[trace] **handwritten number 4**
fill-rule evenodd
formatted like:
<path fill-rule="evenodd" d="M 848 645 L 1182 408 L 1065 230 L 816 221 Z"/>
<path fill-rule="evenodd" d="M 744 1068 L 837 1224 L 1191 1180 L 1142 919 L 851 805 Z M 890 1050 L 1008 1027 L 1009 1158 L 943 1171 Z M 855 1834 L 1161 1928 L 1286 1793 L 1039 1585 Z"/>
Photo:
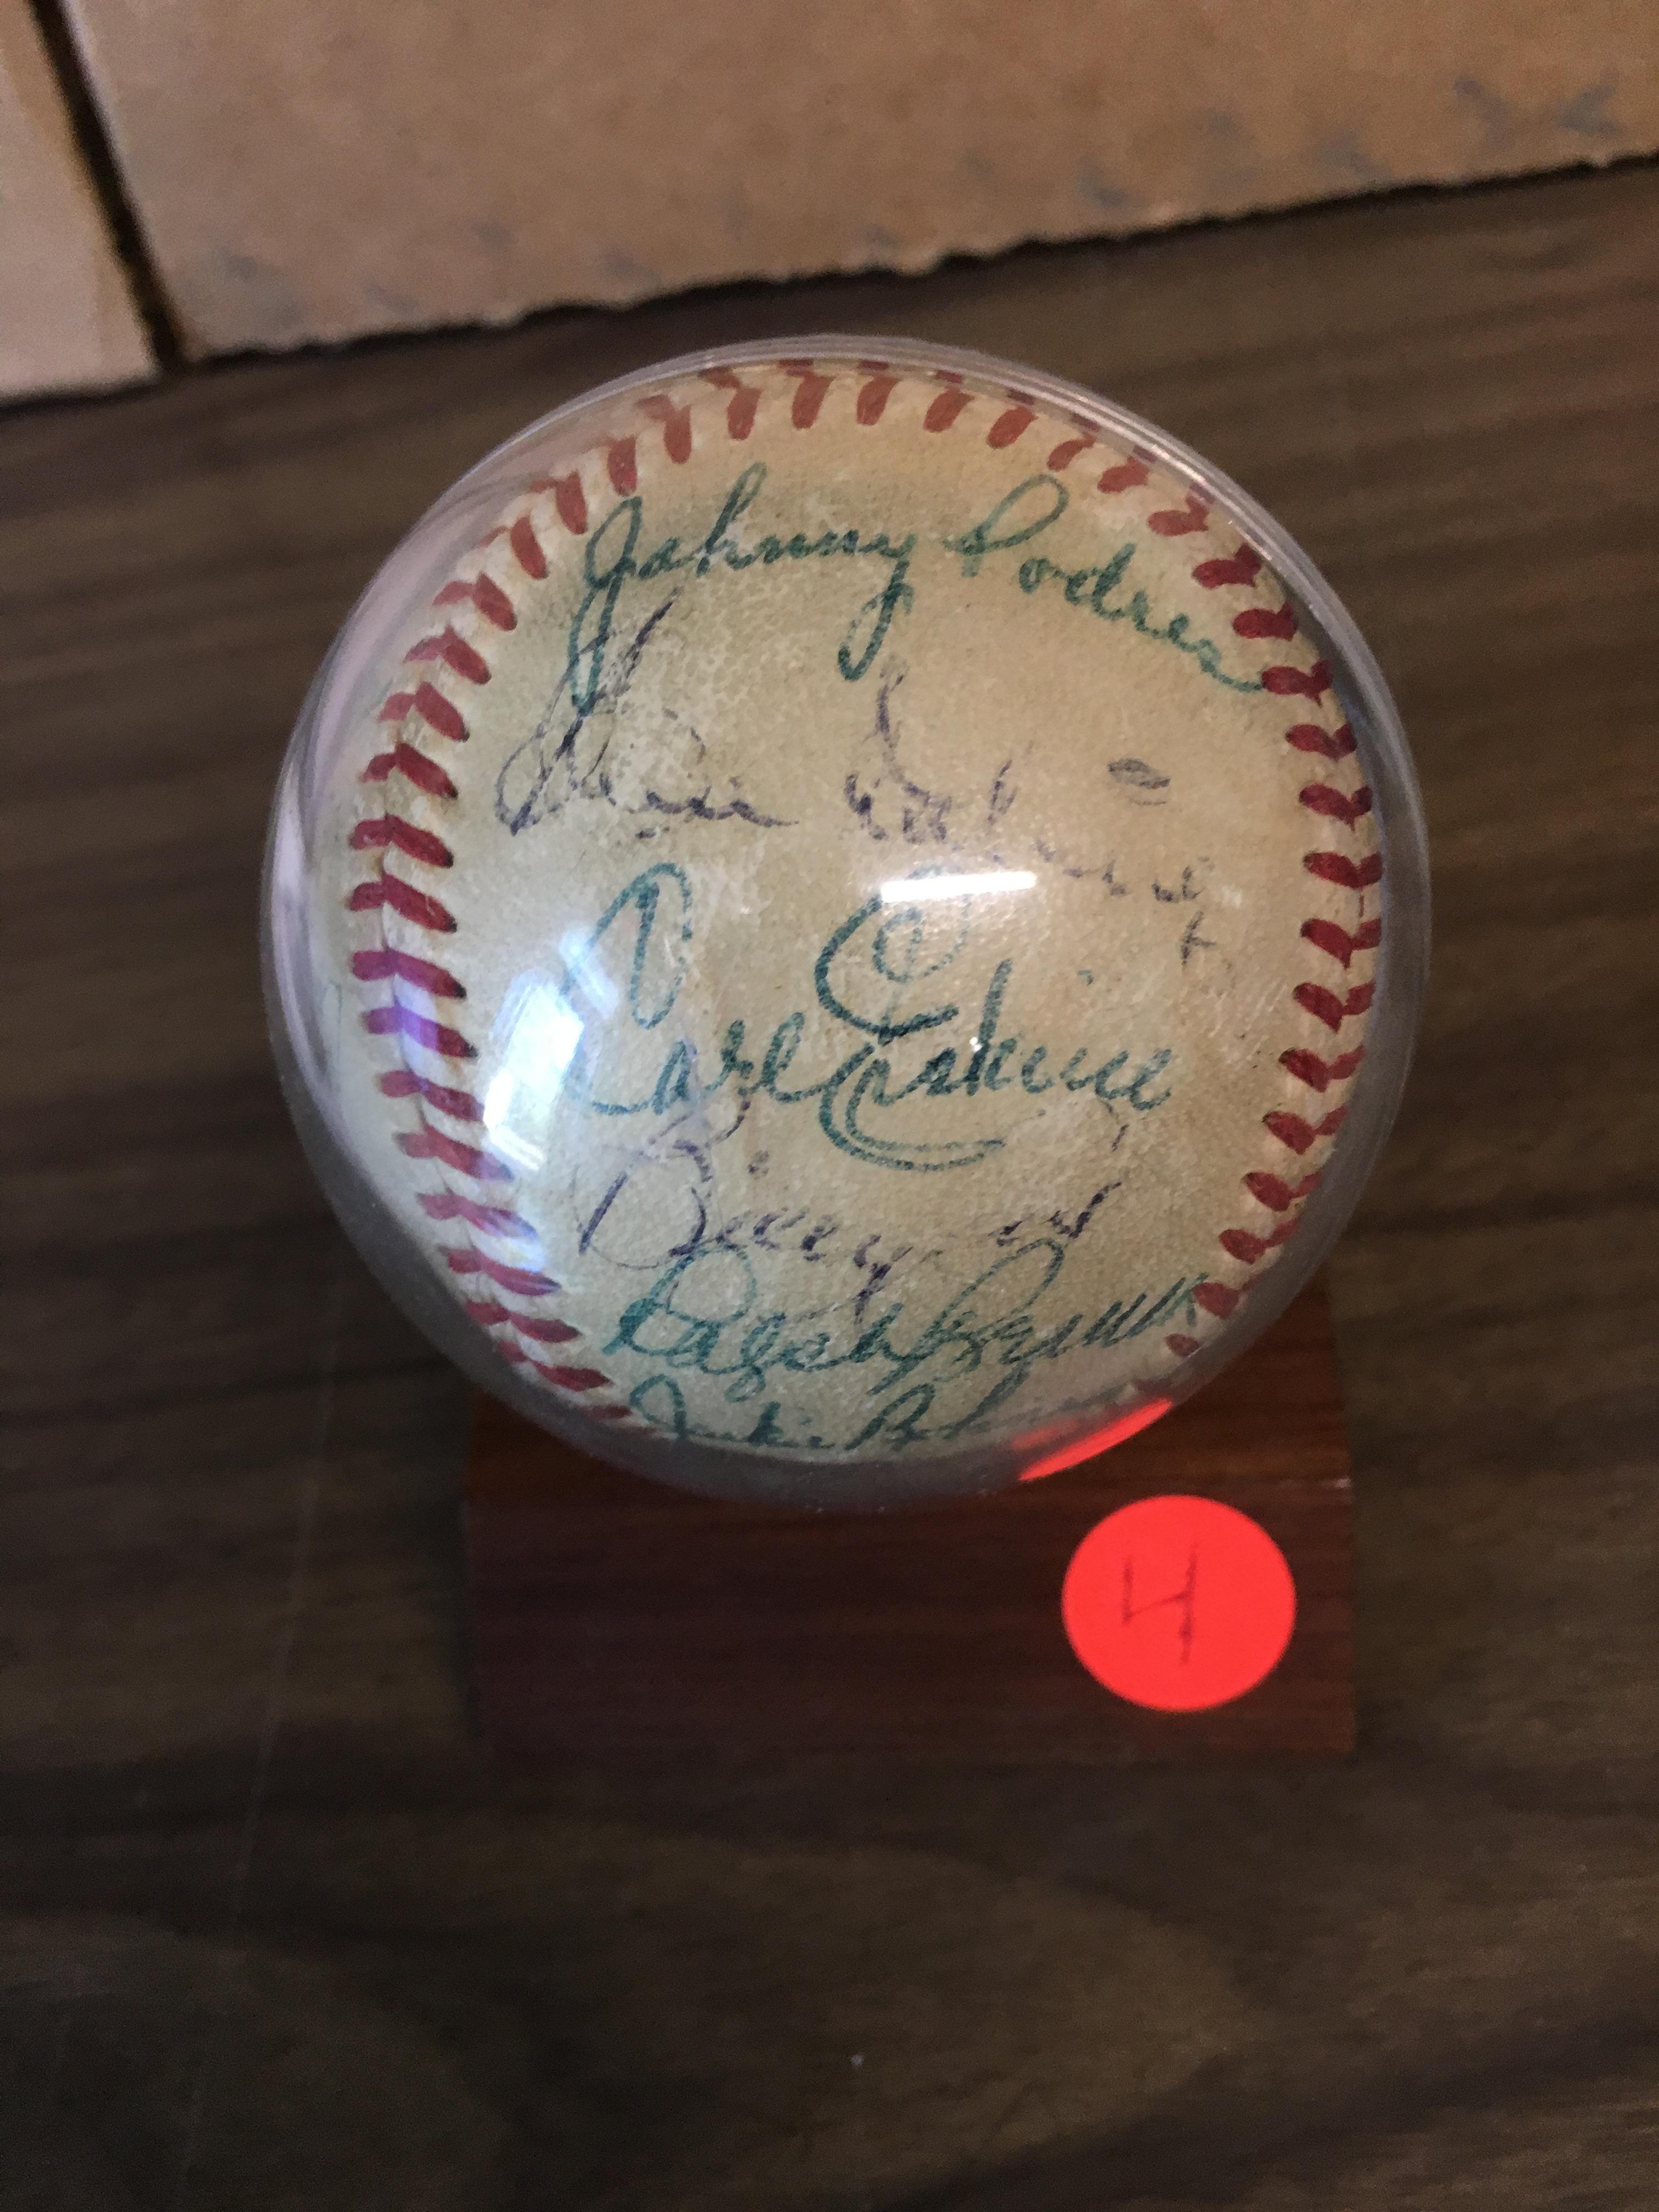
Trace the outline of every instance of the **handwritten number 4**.
<path fill-rule="evenodd" d="M 1182 1664 L 1189 1664 L 1195 1631 L 1194 1607 L 1199 1547 L 1194 1542 L 1189 1553 L 1186 1576 L 1180 1586 L 1165 1595 L 1136 1605 L 1134 1598 L 1135 1561 L 1133 1553 L 1125 1556 L 1121 1573 L 1122 1599 L 1121 1622 L 1126 1629 L 1140 1618 L 1170 1607 L 1180 1607 L 1177 1637 Z"/>

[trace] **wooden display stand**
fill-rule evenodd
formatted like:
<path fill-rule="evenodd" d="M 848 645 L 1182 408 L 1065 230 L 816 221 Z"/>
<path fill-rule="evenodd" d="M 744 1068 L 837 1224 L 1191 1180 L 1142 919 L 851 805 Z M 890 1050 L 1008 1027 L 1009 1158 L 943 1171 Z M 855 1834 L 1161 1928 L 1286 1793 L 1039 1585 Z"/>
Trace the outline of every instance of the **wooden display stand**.
<path fill-rule="evenodd" d="M 1327 1300 L 1316 1284 L 1223 1376 L 1164 1419 L 1101 1457 L 992 1498 L 885 1515 L 824 1516 L 709 1501 L 621 1474 L 556 1442 L 489 1398 L 478 1396 L 465 1486 L 478 1697 L 488 1738 L 508 1769 L 672 1753 L 714 1756 L 860 1752 L 975 1762 L 1111 1764 L 1143 1758 L 1344 1753 L 1353 1745 L 1352 1487 Z M 1282 1551 L 1296 1583 L 1296 1626 L 1277 1668 L 1246 1695 L 1202 1712 L 1174 1714 L 1137 1708 L 1102 1688 L 1073 1657 L 1060 1620 L 1060 1592 L 1069 1559 L 1091 1528 L 1119 1506 L 1164 1493 L 1198 1494 L 1229 1503 L 1259 1522 Z"/>

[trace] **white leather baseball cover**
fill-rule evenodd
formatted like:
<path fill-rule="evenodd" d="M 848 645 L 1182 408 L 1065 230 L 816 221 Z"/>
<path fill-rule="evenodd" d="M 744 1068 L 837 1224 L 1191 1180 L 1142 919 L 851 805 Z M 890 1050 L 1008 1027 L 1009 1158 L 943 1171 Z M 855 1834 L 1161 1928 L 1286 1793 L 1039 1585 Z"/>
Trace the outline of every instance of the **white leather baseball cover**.
<path fill-rule="evenodd" d="M 517 495 L 441 588 L 361 725 L 319 851 L 319 990 L 343 987 L 334 1110 L 374 1183 L 501 1358 L 576 1414 L 746 1452 L 817 1462 L 947 1454 L 1003 1442 L 1034 1456 L 1095 1418 L 1104 1432 L 1150 1405 L 1274 1260 L 1328 1153 L 1362 1052 L 1380 919 L 1375 817 L 1330 677 L 1263 559 L 1185 483 L 1019 395 L 847 359 L 717 368 L 619 401 L 566 470 Z"/>

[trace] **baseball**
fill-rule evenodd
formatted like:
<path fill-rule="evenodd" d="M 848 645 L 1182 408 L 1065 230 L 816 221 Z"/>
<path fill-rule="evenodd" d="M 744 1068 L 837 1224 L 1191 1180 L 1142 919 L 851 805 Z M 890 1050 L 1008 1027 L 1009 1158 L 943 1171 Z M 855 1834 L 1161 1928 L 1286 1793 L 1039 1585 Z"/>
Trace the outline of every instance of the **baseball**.
<path fill-rule="evenodd" d="M 307 860 L 308 1009 L 331 1128 L 514 1401 L 587 1448 L 670 1475 L 815 1499 L 980 1487 L 1076 1457 L 1152 1419 L 1281 1257 L 1334 1148 L 1364 1053 L 1383 909 L 1376 814 L 1332 672 L 1269 562 L 1212 497 L 1091 414 L 962 370 L 840 356 L 732 356 L 599 397 L 557 432 L 556 465 L 501 500 L 352 696 L 315 797 Z"/>

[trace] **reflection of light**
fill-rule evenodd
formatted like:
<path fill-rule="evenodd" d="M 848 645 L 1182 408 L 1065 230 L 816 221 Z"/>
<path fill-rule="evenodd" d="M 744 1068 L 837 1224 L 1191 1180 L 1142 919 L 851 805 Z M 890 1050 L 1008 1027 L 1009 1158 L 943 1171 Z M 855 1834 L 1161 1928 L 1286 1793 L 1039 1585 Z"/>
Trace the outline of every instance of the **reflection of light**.
<path fill-rule="evenodd" d="M 520 978 L 495 1025 L 495 1033 L 505 1039 L 500 1066 L 484 1090 L 481 1116 L 495 1150 L 522 1170 L 533 1173 L 545 1163 L 545 1149 L 526 1134 L 521 1124 L 527 1119 L 540 1124 L 562 1084 L 583 1035 L 583 1024 L 564 1000 L 561 988 L 541 977 Z"/>
<path fill-rule="evenodd" d="M 567 992 L 578 991 L 606 1015 L 614 1010 L 617 1000 L 617 990 L 600 966 L 593 948 L 573 930 L 561 940 L 559 951 L 568 968 Z"/>
<path fill-rule="evenodd" d="M 1006 870 L 978 873 L 942 874 L 888 881 L 880 886 L 880 896 L 884 904 L 899 904 L 1032 888 L 1036 881 L 1033 872 Z"/>
<path fill-rule="evenodd" d="M 1107 1451 L 1149 1426 L 1171 1409 L 1172 1401 L 1154 1399 L 1034 1462 L 1020 1476 L 1021 1482 L 1035 1481 L 1066 1470 Z"/>

